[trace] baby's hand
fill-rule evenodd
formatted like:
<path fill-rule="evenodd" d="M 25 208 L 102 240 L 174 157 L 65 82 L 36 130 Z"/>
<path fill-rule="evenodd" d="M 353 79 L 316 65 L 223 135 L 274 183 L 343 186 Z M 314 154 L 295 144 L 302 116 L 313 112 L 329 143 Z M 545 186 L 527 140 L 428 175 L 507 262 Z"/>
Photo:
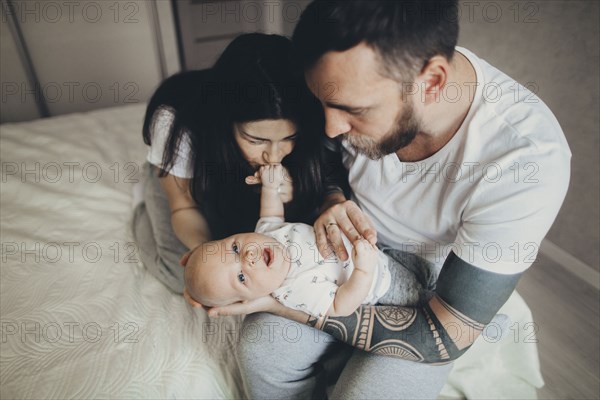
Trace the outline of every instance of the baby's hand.
<path fill-rule="evenodd" d="M 284 204 L 292 201 L 294 192 L 293 187 L 293 182 L 291 177 L 288 171 L 285 167 L 281 166 L 282 171 L 281 173 L 282 181 L 279 186 L 274 188 L 279 194 L 281 200 Z M 264 167 L 257 171 L 252 175 L 245 178 L 246 184 L 251 185 L 256 185 L 260 184 L 264 187 L 261 180 L 261 172 Z M 269 174 L 265 172 L 268 180 Z"/>
<path fill-rule="evenodd" d="M 356 240 L 353 244 L 352 259 L 353 260 L 355 269 L 360 270 L 367 272 L 372 272 L 377 261 L 377 257 L 378 251 L 377 247 L 364 238 L 361 238 Z"/>
<path fill-rule="evenodd" d="M 276 190 L 283 184 L 284 180 L 285 168 L 280 164 L 269 164 L 260 167 L 259 171 L 258 171 L 263 188 L 275 189 Z"/>

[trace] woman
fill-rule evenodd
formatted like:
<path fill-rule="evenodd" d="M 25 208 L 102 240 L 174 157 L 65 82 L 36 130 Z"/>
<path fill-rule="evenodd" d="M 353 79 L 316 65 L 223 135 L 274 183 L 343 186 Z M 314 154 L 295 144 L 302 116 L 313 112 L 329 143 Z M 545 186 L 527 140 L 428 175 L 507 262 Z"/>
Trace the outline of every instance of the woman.
<path fill-rule="evenodd" d="M 308 91 L 301 76 L 294 76 L 288 63 L 289 40 L 278 35 L 246 34 L 238 37 L 227 47 L 212 69 L 181 73 L 166 80 L 158 89 L 148 105 L 143 128 L 144 141 L 150 148 L 144 171 L 144 203 L 135 209 L 133 229 L 142 261 L 148 270 L 177 294 L 183 292 L 183 270 L 178 264 L 180 257 L 189 250 L 210 239 L 220 239 L 234 233 L 253 231 L 258 218 L 260 185 L 254 174 L 259 166 L 268 163 L 282 163 L 289 175 L 279 190 L 281 198 L 286 204 L 286 215 L 290 220 L 312 224 L 324 196 L 323 173 L 324 149 L 321 145 L 323 121 L 320 106 Z"/>

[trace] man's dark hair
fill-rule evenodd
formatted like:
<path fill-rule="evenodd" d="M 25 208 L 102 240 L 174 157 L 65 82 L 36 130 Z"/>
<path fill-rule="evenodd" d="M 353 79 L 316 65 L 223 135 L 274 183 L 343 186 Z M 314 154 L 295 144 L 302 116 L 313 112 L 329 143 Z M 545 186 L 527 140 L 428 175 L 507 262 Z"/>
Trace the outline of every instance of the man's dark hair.
<path fill-rule="evenodd" d="M 458 0 L 387 0 L 354 0 L 346 1 L 316 0 L 307 7 L 296 26 L 293 36 L 293 51 L 295 64 L 305 70 L 311 68 L 323 54 L 329 51 L 344 51 L 364 42 L 374 49 L 382 61 L 383 74 L 396 79 L 407 79 L 419 73 L 429 60 L 436 55 L 444 56 L 451 61 L 458 38 Z"/>

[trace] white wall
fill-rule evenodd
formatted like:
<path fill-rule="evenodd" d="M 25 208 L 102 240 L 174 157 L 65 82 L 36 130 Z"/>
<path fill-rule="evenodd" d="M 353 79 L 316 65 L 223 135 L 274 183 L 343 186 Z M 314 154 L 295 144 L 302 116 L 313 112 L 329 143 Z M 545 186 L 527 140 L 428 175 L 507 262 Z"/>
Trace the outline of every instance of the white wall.
<path fill-rule="evenodd" d="M 20 60 L 17 48 L 11 36 L 4 11 L 4 2 L 0 10 L 0 85 L 1 89 L 0 108 L 0 121 L 3 122 L 28 120 L 38 118 L 41 116 L 37 109 L 33 95 L 26 95 L 23 86 L 28 81 L 24 71 L 24 67 Z"/>
<path fill-rule="evenodd" d="M 263 0 L 258 1 L 250 0 L 216 0 L 204 2 L 198 1 L 182 0 L 177 2 L 177 11 L 182 37 L 182 44 L 184 56 L 184 68 L 190 70 L 207 68 L 213 65 L 217 58 L 231 41 L 241 33 L 252 32 L 258 32 L 282 34 L 284 30 L 284 22 L 281 15 L 283 1 Z"/>
<path fill-rule="evenodd" d="M 532 88 L 554 113 L 563 129 L 572 152 L 571 182 L 564 205 L 547 237 L 552 242 L 596 270 L 600 269 L 600 233 L 599 228 L 600 212 L 599 208 L 600 200 L 600 120 L 599 111 L 600 73 L 600 4 L 596 1 L 578 0 L 532 1 L 495 1 L 462 2 L 460 44 L 468 48 L 522 84 Z"/>
<path fill-rule="evenodd" d="M 547 0 L 541 1 L 519 0 L 488 0 L 466 1 L 460 0 L 460 30 L 459 45 L 466 47 L 524 85 L 533 89 L 555 114 L 565 134 L 573 155 L 571 181 L 565 202 L 547 238 L 561 250 L 573 256 L 596 271 L 600 270 L 600 232 L 599 228 L 600 212 L 600 100 L 600 2 L 585 0 Z M 285 21 L 284 32 L 291 37 L 295 21 Z M 283 0 L 304 8 L 311 1 L 303 0 Z M 292 8 L 288 7 L 290 17 Z"/>
<path fill-rule="evenodd" d="M 170 4 L 167 0 L 149 1 L 97 1 L 85 0 L 73 2 L 51 1 L 13 1 L 15 15 L 31 57 L 50 116 L 146 101 L 162 79 L 161 62 L 157 38 L 160 36 L 165 55 L 168 59 L 163 61 L 165 73 L 169 75 L 179 70 Z M 3 0 L 2 30 L 1 45 L 3 98 L 1 122 L 17 121 L 35 118 L 39 114 L 32 107 L 34 96 L 30 92 L 34 87 L 24 74 L 21 61 L 15 49 L 17 45 L 14 35 L 8 34 L 9 17 L 7 3 Z M 154 4 L 165 27 L 157 34 L 154 16 Z M 15 85 L 19 88 L 16 93 L 4 93 L 6 88 L 13 89 Z"/>
<path fill-rule="evenodd" d="M 597 270 L 600 258 L 598 220 L 600 195 L 599 124 L 599 2 L 586 0 L 522 1 L 481 1 L 461 3 L 461 31 L 459 42 L 523 84 L 532 83 L 542 100 L 546 102 L 556 115 L 566 135 L 573 153 L 571 186 L 562 210 L 548 236 L 551 241 Z M 63 88 L 63 98 L 48 105 L 52 115 L 118 105 L 128 101 L 145 101 L 162 79 L 152 15 L 152 3 L 157 6 L 166 75 L 179 71 L 171 6 L 169 0 L 127 1 L 99 1 L 78 1 L 71 18 L 67 8 L 63 7 L 60 19 L 48 4 L 64 4 L 57 1 L 28 1 L 27 14 L 21 0 L 18 16 L 41 82 L 49 92 L 57 86 Z M 223 15 L 214 11 L 220 1 L 203 7 L 199 1 L 179 0 L 178 4 L 193 5 L 196 13 L 185 14 L 181 24 L 193 32 L 192 40 L 208 36 L 255 30 L 291 35 L 297 20 L 297 11 L 309 4 L 308 0 L 253 1 L 247 0 L 229 1 L 228 7 L 238 7 L 239 11 Z M 2 83 L 1 122 L 31 119 L 39 116 L 31 95 L 19 89 L 28 83 L 3 13 L 1 24 L 0 51 L 0 75 Z M 197 42 L 191 66 L 198 69 L 209 66 L 230 39 Z M 255 20 L 252 7 L 257 3 L 263 6 L 261 18 Z M 102 96 L 92 103 L 95 83 L 102 89 Z M 73 102 L 69 100 L 68 82 L 75 82 Z M 102 14 L 97 23 L 94 11 L 98 4 Z M 269 19 L 269 6 L 274 12 L 275 20 Z M 19 87 L 16 94 L 5 89 L 14 89 L 14 83 Z M 87 83 L 89 92 L 85 97 L 82 89 Z"/>

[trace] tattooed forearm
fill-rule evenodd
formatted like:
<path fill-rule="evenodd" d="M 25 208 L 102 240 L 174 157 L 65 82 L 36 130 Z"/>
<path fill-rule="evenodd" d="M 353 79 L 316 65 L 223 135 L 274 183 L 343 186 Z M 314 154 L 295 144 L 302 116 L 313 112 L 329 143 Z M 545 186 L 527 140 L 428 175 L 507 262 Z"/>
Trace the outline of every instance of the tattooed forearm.
<path fill-rule="evenodd" d="M 456 354 L 456 346 L 449 344 L 444 340 L 446 333 L 440 325 L 433 313 L 427 306 L 420 308 L 410 308 L 395 306 L 377 306 L 363 305 L 351 316 L 340 318 L 325 318 L 321 327 L 322 330 L 351 345 L 366 351 L 389 356 L 393 356 L 418 362 L 444 362 L 451 361 L 449 350 Z"/>
<path fill-rule="evenodd" d="M 309 315 L 308 319 L 306 322 L 307 325 L 314 328 L 315 327 L 317 327 L 319 320 L 319 319 L 311 315 Z"/>
<path fill-rule="evenodd" d="M 322 321 L 314 320 L 314 326 L 351 345 L 366 351 L 425 363 L 442 363 L 452 361 L 466 352 L 493 316 L 509 297 L 517 283 L 519 275 L 501 275 L 477 268 L 461 260 L 452 253 L 447 259 L 438 281 L 437 294 L 424 306 L 415 308 L 396 306 L 379 306 L 363 305 L 353 314 L 347 317 L 326 317 Z"/>

